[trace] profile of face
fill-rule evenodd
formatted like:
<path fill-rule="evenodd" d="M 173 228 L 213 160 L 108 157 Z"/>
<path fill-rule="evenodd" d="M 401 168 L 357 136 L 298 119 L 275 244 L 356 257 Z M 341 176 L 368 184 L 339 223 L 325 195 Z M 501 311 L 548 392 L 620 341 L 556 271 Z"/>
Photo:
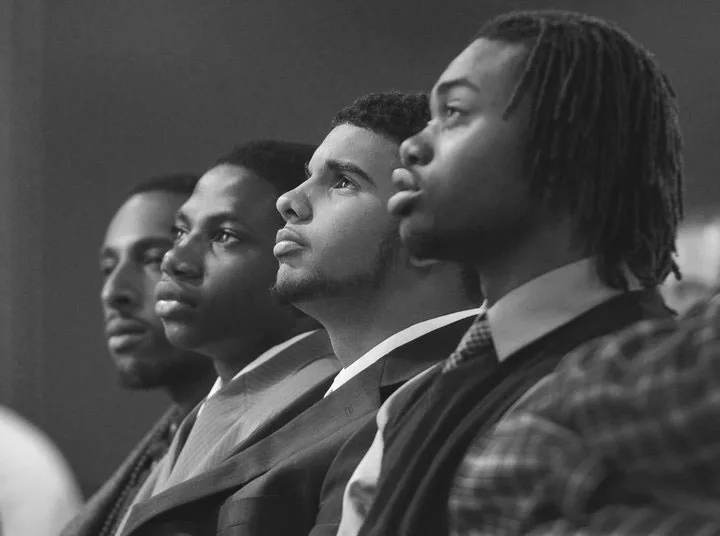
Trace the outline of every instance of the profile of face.
<path fill-rule="evenodd" d="M 389 212 L 400 218 L 400 235 L 409 250 L 416 256 L 460 261 L 474 260 L 479 253 L 493 255 L 509 241 L 519 239 L 534 223 L 537 202 L 530 195 L 528 181 L 524 178 L 523 167 L 525 130 L 528 120 L 528 97 L 508 118 L 503 115 L 528 55 L 524 45 L 477 39 L 450 64 L 434 86 L 431 97 L 431 120 L 423 130 L 403 143 L 399 152 L 406 168 L 397 169 L 392 178 L 400 191 L 388 203 Z"/>
<path fill-rule="evenodd" d="M 122 385 L 134 388 L 150 388 L 168 386 L 188 380 L 196 380 L 211 369 L 211 362 L 203 356 L 177 349 L 167 341 L 161 320 L 155 313 L 154 289 L 161 276 L 160 266 L 164 254 L 172 245 L 171 229 L 176 211 L 186 199 L 184 195 L 163 191 L 150 191 L 136 194 L 128 199 L 116 213 L 107 230 L 100 254 L 100 266 L 103 277 L 101 299 L 105 322 L 108 348 L 117 369 Z"/>
<path fill-rule="evenodd" d="M 222 359 L 232 358 L 237 351 L 239 342 L 262 340 L 269 337 L 282 325 L 278 319 L 287 317 L 289 306 L 283 306 L 271 295 L 270 290 L 274 282 L 278 264 L 272 253 L 276 233 L 283 223 L 274 208 L 278 193 L 271 184 L 246 168 L 232 165 L 220 165 L 207 172 L 200 180 L 193 194 L 179 210 L 175 219 L 175 243 L 165 256 L 162 265 L 163 276 L 156 289 L 156 311 L 162 319 L 168 339 L 177 346 Z"/>
<path fill-rule="evenodd" d="M 285 227 L 278 232 L 274 254 L 280 262 L 275 290 L 278 295 L 293 303 L 303 303 L 322 298 L 347 296 L 381 287 L 394 265 L 399 247 L 396 219 L 387 212 L 386 203 L 394 191 L 391 180 L 392 170 L 399 166 L 398 145 L 388 138 L 369 130 L 349 124 L 341 124 L 332 130 L 317 149 L 307 167 L 307 179 L 295 189 L 282 195 L 277 202 L 277 209 L 286 221 Z"/>

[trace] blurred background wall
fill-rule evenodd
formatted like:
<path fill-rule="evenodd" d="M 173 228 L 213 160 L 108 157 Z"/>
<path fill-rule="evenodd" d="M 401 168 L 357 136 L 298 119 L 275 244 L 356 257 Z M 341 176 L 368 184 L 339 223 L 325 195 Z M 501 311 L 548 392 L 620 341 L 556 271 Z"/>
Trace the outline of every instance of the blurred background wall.
<path fill-rule="evenodd" d="M 334 112 L 357 96 L 371 91 L 428 89 L 450 59 L 460 51 L 487 17 L 512 8 L 567 7 L 614 19 L 656 54 L 680 93 L 688 169 L 687 202 L 692 213 L 710 213 L 720 202 L 720 152 L 716 148 L 720 123 L 720 59 L 720 3 L 703 0 L 566 0 L 544 1 L 450 0 L 305 0 L 144 0 L 0 0 L 1 59 L 1 133 L 0 266 L 1 399 L 43 427 L 68 456 L 86 492 L 96 489 L 167 403 L 163 395 L 122 391 L 117 385 L 104 345 L 98 295 L 97 251 L 107 222 L 130 184 L 148 175 L 181 170 L 202 170 L 234 143 L 258 136 L 320 142 Z"/>

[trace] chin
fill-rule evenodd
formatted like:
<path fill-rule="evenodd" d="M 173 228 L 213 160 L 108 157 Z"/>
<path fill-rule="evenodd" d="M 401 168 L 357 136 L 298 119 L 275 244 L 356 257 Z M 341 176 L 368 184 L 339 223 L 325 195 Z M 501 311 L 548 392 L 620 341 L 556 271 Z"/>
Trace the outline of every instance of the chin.
<path fill-rule="evenodd" d="M 121 387 L 134 390 L 146 390 L 158 388 L 163 386 L 162 378 L 151 364 L 147 366 L 138 360 L 130 357 L 125 357 L 120 360 L 116 359 L 117 367 L 118 382 Z"/>

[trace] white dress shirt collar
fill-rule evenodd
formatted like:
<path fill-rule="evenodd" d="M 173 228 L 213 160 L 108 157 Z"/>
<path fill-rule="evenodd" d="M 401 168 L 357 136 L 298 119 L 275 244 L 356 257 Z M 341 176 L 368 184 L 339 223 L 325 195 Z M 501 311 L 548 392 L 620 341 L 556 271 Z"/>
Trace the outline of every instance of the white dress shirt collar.
<path fill-rule="evenodd" d="M 566 265 L 544 274 L 520 286 L 503 297 L 488 309 L 488 318 L 497 355 L 502 360 L 531 343 L 596 306 L 624 292 L 610 287 L 602 281 L 597 273 L 594 258 L 586 258 Z M 626 274 L 631 291 L 641 286 L 629 272 Z"/>
<path fill-rule="evenodd" d="M 422 321 L 412 325 L 392 335 L 378 344 L 346 368 L 341 369 L 326 395 L 330 393 L 395 349 L 421 336 L 467 317 L 476 316 L 484 311 L 484 305 L 478 308 L 460 311 Z"/>

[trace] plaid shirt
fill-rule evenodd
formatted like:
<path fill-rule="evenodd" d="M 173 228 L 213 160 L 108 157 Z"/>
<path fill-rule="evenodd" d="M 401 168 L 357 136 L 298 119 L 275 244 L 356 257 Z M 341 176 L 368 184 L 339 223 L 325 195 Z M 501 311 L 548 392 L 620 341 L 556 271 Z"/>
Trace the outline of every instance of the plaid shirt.
<path fill-rule="evenodd" d="M 691 536 L 720 535 L 720 324 L 720 295 L 691 309 L 682 320 L 644 321 L 618 334 L 593 341 L 567 356 L 555 371 L 510 410 L 489 434 L 475 438 L 458 471 L 449 501 L 452 535 L 634 535 Z"/>

